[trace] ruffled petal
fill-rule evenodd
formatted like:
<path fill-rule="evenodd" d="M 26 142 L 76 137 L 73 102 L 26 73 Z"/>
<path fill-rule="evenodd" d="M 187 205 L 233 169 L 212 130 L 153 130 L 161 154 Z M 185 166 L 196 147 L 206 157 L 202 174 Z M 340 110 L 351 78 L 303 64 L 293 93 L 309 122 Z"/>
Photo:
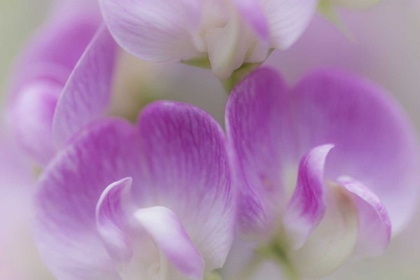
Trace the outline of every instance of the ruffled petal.
<path fill-rule="evenodd" d="M 170 264 L 187 277 L 192 280 L 199 280 L 203 279 L 204 269 L 204 261 L 200 253 L 195 247 L 179 219 L 176 214 L 167 208 L 158 206 L 154 207 L 137 210 L 134 215 L 136 219 L 154 241 L 156 245 L 163 253 Z"/>
<path fill-rule="evenodd" d="M 35 238 L 40 252 L 47 265 L 54 275 L 59 279 L 119 279 L 119 275 L 112 259 L 104 246 L 96 226 L 96 214 L 95 207 L 102 193 L 107 186 L 123 178 L 133 177 L 133 181 L 142 181 L 138 176 L 141 171 L 140 165 L 141 157 L 138 132 L 133 126 L 126 122 L 117 120 L 104 120 L 88 127 L 80 133 L 77 138 L 59 153 L 44 172 L 39 181 L 35 202 L 36 217 L 35 228 Z"/>
<path fill-rule="evenodd" d="M 179 60 L 186 58 L 200 56 L 193 43 L 192 34 L 198 30 L 201 17 L 201 5 L 200 1 L 190 0 L 172 1 L 168 0 L 100 0 L 100 3 L 105 21 L 110 31 L 118 43 L 128 52 L 142 59 L 154 61 Z"/>
<path fill-rule="evenodd" d="M 96 209 L 96 223 L 98 231 L 110 255 L 114 261 L 121 265 L 130 261 L 133 255 L 132 246 L 126 231 L 129 221 L 127 217 L 130 214 L 126 212 L 126 208 L 130 205 L 129 196 L 131 190 L 132 180 L 131 178 L 125 178 L 110 185 L 106 188 L 99 199 Z"/>
<path fill-rule="evenodd" d="M 296 0 L 292 1 L 288 0 L 261 0 L 262 5 L 271 29 L 270 30 L 272 47 L 279 49 L 287 49 L 297 40 L 306 28 L 316 11 L 319 0 Z"/>
<path fill-rule="evenodd" d="M 348 259 L 352 252 L 356 243 L 358 232 L 358 215 L 356 207 L 349 192 L 340 186 L 328 184 L 325 192 L 326 200 L 326 211 L 323 220 L 314 231 L 304 245 L 298 251 L 291 251 L 291 258 L 295 267 L 301 276 L 318 278 L 326 276 L 332 272 Z"/>
<path fill-rule="evenodd" d="M 171 209 L 179 218 L 195 245 L 205 260 L 207 273 L 224 265 L 233 237 L 234 210 L 235 204 L 232 188 L 227 154 L 223 132 L 220 126 L 206 113 L 190 105 L 164 101 L 147 106 L 141 115 L 139 121 L 139 127 L 142 138 L 142 149 L 145 154 L 150 181 L 144 181 L 142 190 L 136 195 L 142 208 L 158 205 Z"/>
<path fill-rule="evenodd" d="M 408 118 L 400 106 L 381 89 L 365 80 L 337 70 L 319 70 L 307 76 L 294 88 L 291 97 L 291 106 L 296 134 L 295 138 L 298 145 L 300 154 L 314 147 L 328 143 L 334 143 L 335 147 L 331 153 L 326 168 L 326 179 L 334 181 L 339 177 L 344 175 L 356 178 L 367 188 L 378 196 L 388 211 L 393 227 L 393 233 L 398 232 L 406 224 L 414 210 L 417 199 L 420 166 L 418 160 L 418 145 L 414 131 Z"/>
<path fill-rule="evenodd" d="M 333 146 L 331 145 L 324 145 L 313 149 L 301 159 L 299 167 L 298 179 L 295 191 L 287 207 L 284 218 L 284 226 L 293 243 L 293 249 L 300 248 L 320 222 L 324 215 L 326 206 L 324 191 L 324 168 L 327 155 Z"/>
<path fill-rule="evenodd" d="M 348 190 L 349 192 L 353 194 L 359 217 L 359 222 L 358 239 L 353 254 L 356 258 L 371 257 L 378 256 L 384 253 L 390 241 L 392 229 L 391 226 L 391 222 L 385 207 L 378 197 L 359 182 L 351 178 L 342 177 L 338 179 L 338 183 Z"/>
<path fill-rule="evenodd" d="M 228 101 L 226 112 L 226 128 L 230 143 L 235 152 L 237 164 L 237 171 L 239 176 L 243 177 L 244 182 L 239 182 L 240 190 L 240 202 L 239 214 L 242 226 L 249 229 L 254 224 L 261 224 L 261 220 L 265 215 L 269 219 L 273 220 L 277 219 L 275 214 L 286 207 L 287 200 L 285 196 L 289 171 L 281 172 L 290 168 L 293 188 L 296 184 L 296 173 L 293 164 L 289 161 L 292 157 L 293 151 L 292 147 L 294 142 L 291 138 L 291 133 L 287 131 L 290 125 L 287 96 L 288 89 L 280 76 L 270 69 L 260 68 L 252 73 L 234 88 Z"/>
<path fill-rule="evenodd" d="M 109 105 L 111 92 L 112 80 L 117 52 L 116 44 L 106 28 L 103 26 L 99 30 L 88 47 L 72 73 L 59 99 L 55 113 L 53 123 L 53 134 L 55 143 L 61 146 L 73 136 L 81 127 L 98 118 L 105 112 Z"/>

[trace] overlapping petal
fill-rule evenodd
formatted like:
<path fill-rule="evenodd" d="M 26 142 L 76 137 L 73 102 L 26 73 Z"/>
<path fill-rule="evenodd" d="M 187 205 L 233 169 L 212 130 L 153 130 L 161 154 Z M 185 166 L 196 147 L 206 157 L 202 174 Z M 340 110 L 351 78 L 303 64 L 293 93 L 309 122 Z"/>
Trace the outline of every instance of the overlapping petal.
<path fill-rule="evenodd" d="M 138 128 L 122 121 L 106 120 L 89 126 L 67 145 L 42 176 L 37 197 L 37 237 L 40 251 L 55 275 L 61 279 L 104 279 L 117 279 L 134 275 L 153 275 L 153 265 L 168 265 L 185 274 L 197 277 L 199 272 L 207 273 L 222 266 L 228 253 L 233 236 L 234 201 L 224 137 L 221 128 L 205 113 L 192 106 L 169 102 L 159 102 L 147 107 L 140 117 Z M 161 227 L 154 224 L 170 227 L 164 231 L 174 236 L 185 236 L 183 249 L 193 260 L 187 258 L 183 261 L 173 255 L 176 242 L 162 239 Z M 138 210 L 131 216 L 121 217 L 123 200 L 127 195 Z M 165 253 L 167 261 L 160 260 L 153 241 Z M 127 180 L 118 181 L 132 176 L 132 190 L 127 193 Z M 205 263 L 205 268 L 196 262 L 196 254 L 201 254 Z M 154 206 L 164 207 L 169 210 L 153 212 Z M 133 255 L 127 248 L 128 244 L 132 245 Z M 114 259 L 120 260 L 115 266 Z M 94 210 L 99 199 L 98 209 Z M 135 216 L 138 222 L 132 223 Z"/>
<path fill-rule="evenodd" d="M 300 242 L 292 244 L 293 249 L 291 255 L 300 272 L 307 276 L 321 276 L 331 272 L 353 253 L 359 257 L 373 256 L 382 253 L 388 245 L 392 228 L 393 235 L 401 230 L 412 214 L 417 196 L 418 171 L 419 167 L 417 141 L 410 123 L 403 111 L 383 90 L 362 79 L 337 70 L 319 70 L 305 77 L 294 87 L 289 89 L 284 85 L 280 76 L 270 69 L 262 68 L 249 75 L 233 90 L 227 105 L 227 129 L 230 142 L 235 152 L 240 178 L 244 181 L 240 188 L 243 195 L 240 199 L 240 222 L 248 225 L 265 217 L 275 230 L 272 234 L 276 235 L 282 227 L 294 229 L 291 239 L 298 237 Z M 302 181 L 306 176 L 302 177 L 302 164 L 308 160 L 307 152 L 330 143 L 335 147 L 329 154 L 323 172 L 305 173 L 315 175 L 311 180 L 305 180 L 307 188 L 303 188 Z M 327 197 L 336 197 L 326 204 L 326 213 L 320 224 L 316 227 L 318 219 L 323 216 L 321 209 L 322 185 L 328 186 Z M 307 213 L 314 214 L 312 223 L 300 224 L 298 217 L 289 213 L 306 213 L 304 209 L 313 209 Z M 291 204 L 302 211 L 291 211 L 283 204 L 291 197 Z M 343 181 L 343 176 L 352 177 L 355 181 Z M 285 217 L 285 225 L 278 224 L 281 217 Z M 254 216 L 256 208 L 263 212 Z M 301 160 L 300 171 L 296 170 Z M 306 199 L 306 203 L 297 203 Z"/>
<path fill-rule="evenodd" d="M 326 204 L 324 190 L 324 169 L 326 158 L 333 145 L 325 145 L 314 148 L 301 159 L 296 187 L 285 212 L 284 223 L 287 231 L 293 242 L 292 247 L 296 249 L 301 247 L 312 232 L 318 225 L 324 216 L 326 208 Z"/>
<path fill-rule="evenodd" d="M 353 194 L 358 211 L 359 221 L 358 239 L 353 254 L 357 258 L 378 256 L 384 253 L 391 239 L 392 227 L 391 222 L 385 207 L 378 197 L 368 189 L 360 183 L 350 178 L 339 178 L 338 182 L 346 189 Z"/>
<path fill-rule="evenodd" d="M 117 1 L 113 0 L 100 0 L 103 15 L 109 29 L 118 43 L 126 50 L 142 59 L 154 61 L 178 60 L 186 58 L 198 56 L 199 54 L 195 48 L 192 38 L 192 32 L 197 31 L 200 23 L 201 5 L 199 1 L 189 0 L 174 1 L 160 0 L 155 1 L 145 0 L 138 0 L 134 1 L 130 0 Z"/>
<path fill-rule="evenodd" d="M 102 116 L 108 108 L 110 103 L 111 89 L 117 52 L 116 44 L 104 25 L 97 32 L 95 36 L 87 47 L 83 55 L 73 71 L 60 95 L 54 114 L 53 125 L 53 135 L 56 145 L 61 146 L 67 141 L 83 126 Z"/>
<path fill-rule="evenodd" d="M 329 157 L 326 168 L 326 177 L 334 180 L 341 176 L 349 176 L 360 182 L 372 192 L 376 194 L 385 206 L 390 217 L 394 233 L 399 231 L 407 222 L 415 206 L 417 195 L 418 169 L 418 159 L 417 141 L 409 120 L 403 110 L 381 89 L 365 80 L 337 70 L 320 70 L 306 76 L 292 91 L 291 104 L 294 114 L 293 119 L 296 125 L 296 137 L 301 153 L 311 147 L 332 142 L 335 146 Z"/>
<path fill-rule="evenodd" d="M 152 201 L 156 201 L 175 212 L 182 222 L 186 230 L 205 260 L 207 271 L 211 271 L 222 266 L 228 253 L 232 239 L 232 220 L 234 213 L 234 205 L 233 190 L 230 185 L 230 176 L 223 132 L 218 124 L 206 113 L 191 106 L 183 104 L 170 102 L 163 102 L 148 106 L 141 115 L 138 123 L 142 139 L 142 147 L 151 182 L 145 184 L 144 193 L 141 197 L 141 205 L 152 206 Z"/>
<path fill-rule="evenodd" d="M 16 132 L 17 138 L 21 146 L 38 164 L 46 165 L 54 154 L 54 146 L 52 140 L 52 120 L 56 104 L 65 83 L 74 67 L 87 46 L 100 23 L 99 12 L 82 12 L 79 8 L 62 5 L 56 5 L 53 15 L 44 24 L 27 44 L 17 61 L 12 73 L 9 94 L 8 111 L 11 123 Z"/>
<path fill-rule="evenodd" d="M 123 121 L 107 120 L 88 127 L 78 138 L 58 155 L 41 177 L 39 183 L 39 190 L 36 197 L 37 217 L 36 238 L 40 252 L 53 274 L 60 279 L 119 279 L 118 274 L 96 228 L 96 205 L 102 193 L 107 186 L 123 178 L 130 177 L 137 181 L 139 172 L 141 172 L 139 165 L 140 160 L 139 133 L 133 126 Z"/>

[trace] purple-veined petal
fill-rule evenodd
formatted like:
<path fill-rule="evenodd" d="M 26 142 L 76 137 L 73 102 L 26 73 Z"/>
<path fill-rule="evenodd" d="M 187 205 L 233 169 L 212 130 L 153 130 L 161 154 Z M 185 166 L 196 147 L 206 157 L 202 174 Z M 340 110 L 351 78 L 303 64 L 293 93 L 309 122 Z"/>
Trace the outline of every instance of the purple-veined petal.
<path fill-rule="evenodd" d="M 271 41 L 273 47 L 279 49 L 287 49 L 296 41 L 306 28 L 316 11 L 319 0 L 297 0 L 293 1 L 287 0 L 261 0 L 262 5 L 270 27 Z"/>
<path fill-rule="evenodd" d="M 313 149 L 304 156 L 300 162 L 296 188 L 287 207 L 284 218 L 284 226 L 293 243 L 293 249 L 297 249 L 301 247 L 313 231 L 321 221 L 325 213 L 326 205 L 324 191 L 324 168 L 327 156 L 334 145 L 323 145 Z"/>
<path fill-rule="evenodd" d="M 264 11 L 262 8 L 260 1 L 256 0 L 233 0 L 233 1 L 245 22 L 249 24 L 256 34 L 260 39 L 265 41 L 269 40 L 270 32 L 270 28 L 267 21 Z"/>
<path fill-rule="evenodd" d="M 35 238 L 42 256 L 47 265 L 55 276 L 59 279 L 119 279 L 119 275 L 112 259 L 104 246 L 96 226 L 96 214 L 95 207 L 102 193 L 107 186 L 123 178 L 132 177 L 134 182 L 139 181 L 141 155 L 139 145 L 139 135 L 137 129 L 127 122 L 116 120 L 104 120 L 87 127 L 70 143 L 59 153 L 44 172 L 39 180 L 37 194 L 35 200 L 36 219 L 35 228 Z"/>
<path fill-rule="evenodd" d="M 55 143 L 61 146 L 73 136 L 79 129 L 104 113 L 108 107 L 110 100 L 112 80 L 117 52 L 116 44 L 106 28 L 103 25 L 98 31 L 73 71 L 58 101 L 53 122 L 53 134 Z"/>
<path fill-rule="evenodd" d="M 132 180 L 131 178 L 125 178 L 110 185 L 106 188 L 99 199 L 96 209 L 96 222 L 98 231 L 110 255 L 117 263 L 122 264 L 129 262 L 133 255 L 131 242 L 125 231 L 128 225 L 128 221 L 127 216 L 130 214 L 126 212 L 126 208 L 130 205 L 129 196 L 131 190 Z"/>
<path fill-rule="evenodd" d="M 234 208 L 235 204 L 231 182 L 228 159 L 223 132 L 220 126 L 206 113 L 190 105 L 166 101 L 152 104 L 145 108 L 139 119 L 139 127 L 142 138 L 142 149 L 145 155 L 151 182 L 144 181 L 144 190 L 136 196 L 141 200 L 137 203 L 143 207 L 159 205 L 169 208 L 177 215 L 191 239 L 204 258 L 207 272 L 221 267 L 224 263 L 230 248 L 233 237 Z"/>
<path fill-rule="evenodd" d="M 134 215 L 136 219 L 154 241 L 156 245 L 163 253 L 171 265 L 172 265 L 179 271 L 190 279 L 200 280 L 203 279 L 204 269 L 204 262 L 200 253 L 195 247 L 179 219 L 174 212 L 165 207 L 155 206 L 157 207 L 146 208 L 138 210 Z"/>
<path fill-rule="evenodd" d="M 192 39 L 192 34 L 198 30 L 201 17 L 201 5 L 200 1 L 192 0 L 182 0 L 178 1 L 162 0 L 100 0 L 103 17 L 111 33 L 119 44 L 130 53 L 142 59 L 154 61 L 179 60 L 181 59 L 199 56 Z"/>
<path fill-rule="evenodd" d="M 351 178 L 342 177 L 338 179 L 338 183 L 348 190 L 349 192 L 353 194 L 359 217 L 359 222 L 358 239 L 353 254 L 357 258 L 378 256 L 384 253 L 390 241 L 392 229 L 390 220 L 385 207 L 377 196 L 359 182 Z"/>
<path fill-rule="evenodd" d="M 377 195 L 387 209 L 393 228 L 393 233 L 397 232 L 407 223 L 414 209 L 417 198 L 417 187 L 419 175 L 418 148 L 414 131 L 408 118 L 399 105 L 380 88 L 365 80 L 340 71 L 332 70 L 319 70 L 307 76 L 293 89 L 290 102 L 295 125 L 296 141 L 299 146 L 299 154 L 313 147 L 327 143 L 334 143 L 335 147 L 331 153 L 325 170 L 327 179 L 332 180 L 344 175 L 355 178 L 371 191 Z"/>
<path fill-rule="evenodd" d="M 326 206 L 326 212 L 320 224 L 316 228 L 303 246 L 296 251 L 291 251 L 291 258 L 295 267 L 301 275 L 313 278 L 319 278 L 329 274 L 340 266 L 351 255 L 356 243 L 358 231 L 358 215 L 356 207 L 349 192 L 340 186 L 332 184 L 326 184 L 325 196 Z"/>
<path fill-rule="evenodd" d="M 226 127 L 230 142 L 236 155 L 238 175 L 243 177 L 245 182 L 240 184 L 240 202 L 239 214 L 242 226 L 249 229 L 253 223 L 261 224 L 261 220 L 266 214 L 268 219 L 274 220 L 279 208 L 285 208 L 287 201 L 285 195 L 287 176 L 282 171 L 294 166 L 288 160 L 292 155 L 288 152 L 293 151 L 289 146 L 293 144 L 293 140 L 289 140 L 291 135 L 281 129 L 289 127 L 289 119 L 287 107 L 287 87 L 279 75 L 269 69 L 261 68 L 251 74 L 235 87 L 228 101 L 226 112 Z M 293 178 L 292 187 L 294 187 L 296 178 Z M 266 213 L 261 213 L 262 209 Z"/>

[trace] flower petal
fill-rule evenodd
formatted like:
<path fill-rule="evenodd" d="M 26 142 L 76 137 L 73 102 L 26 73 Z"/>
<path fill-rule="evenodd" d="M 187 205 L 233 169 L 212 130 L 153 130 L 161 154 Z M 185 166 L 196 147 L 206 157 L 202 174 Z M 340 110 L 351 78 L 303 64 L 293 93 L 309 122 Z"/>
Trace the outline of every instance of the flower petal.
<path fill-rule="evenodd" d="M 141 170 L 140 165 L 141 155 L 139 145 L 139 135 L 137 130 L 127 122 L 116 120 L 104 120 L 88 127 L 79 133 L 78 137 L 61 151 L 44 172 L 39 181 L 37 194 L 35 198 L 36 219 L 35 228 L 35 238 L 42 256 L 47 265 L 55 276 L 59 279 L 119 279 L 118 272 L 103 243 L 96 227 L 96 214 L 95 207 L 102 193 L 107 186 L 122 178 L 133 177 L 133 181 L 141 181 L 138 177 Z"/>
<path fill-rule="evenodd" d="M 321 221 L 325 213 L 326 208 L 324 190 L 324 168 L 327 155 L 333 147 L 333 145 L 323 145 L 313 149 L 302 158 L 299 167 L 298 181 L 293 195 L 286 210 L 284 218 L 284 225 L 288 234 L 292 240 L 293 244 L 293 249 L 297 249 L 301 247 L 313 231 Z"/>
<path fill-rule="evenodd" d="M 219 125 L 206 113 L 190 105 L 172 102 L 164 101 L 149 105 L 142 113 L 139 120 L 139 127 L 142 138 L 142 149 L 145 154 L 150 182 L 145 181 L 142 190 L 136 196 L 139 200 L 138 204 L 144 207 L 159 205 L 169 208 L 178 216 L 193 242 L 204 258 L 208 272 L 221 267 L 224 263 L 233 238 L 234 211 L 235 203 L 231 186 L 229 166 L 223 131 Z"/>
<path fill-rule="evenodd" d="M 266 68 L 260 68 L 252 73 L 234 88 L 228 101 L 226 112 L 226 127 L 230 143 L 235 152 L 239 176 L 243 177 L 244 183 L 239 182 L 240 190 L 240 204 L 244 204 L 239 210 L 241 226 L 249 229 L 253 223 L 261 224 L 261 220 L 265 216 L 270 220 L 276 220 L 275 214 L 286 207 L 287 200 L 285 196 L 287 180 L 287 172 L 281 172 L 290 166 L 289 161 L 294 142 L 291 138 L 291 133 L 287 131 L 290 126 L 290 122 L 288 113 L 287 88 L 281 77 L 275 72 Z M 293 178 L 293 188 L 297 178 Z"/>
<path fill-rule="evenodd" d="M 15 135 L 18 143 L 25 152 L 40 165 L 46 166 L 55 154 L 55 148 L 51 139 L 52 135 L 52 121 L 58 98 L 62 89 L 62 85 L 56 82 L 45 80 L 34 81 L 21 88 L 19 95 L 16 100 L 15 105 L 11 113 L 11 119 Z"/>
<path fill-rule="evenodd" d="M 306 28 L 316 11 L 319 0 L 297 0 L 293 1 L 287 0 L 261 0 L 267 19 L 271 28 L 270 32 L 272 40 L 272 47 L 279 49 L 287 49 L 296 41 Z"/>
<path fill-rule="evenodd" d="M 359 182 L 349 177 L 343 177 L 338 179 L 338 183 L 339 183 L 350 192 L 352 193 L 357 207 L 359 218 L 359 230 L 357 243 L 353 253 L 358 258 L 379 256 L 384 253 L 391 239 L 391 222 L 386 210 L 385 207 L 377 196 Z"/>
<path fill-rule="evenodd" d="M 116 44 L 106 28 L 102 26 L 97 33 L 74 69 L 59 99 L 53 121 L 53 129 L 54 139 L 57 145 L 61 146 L 67 141 L 83 126 L 102 115 L 108 107 L 110 99 L 112 79 L 117 51 L 116 50 Z"/>
<path fill-rule="evenodd" d="M 251 27 L 255 33 L 260 39 L 265 41 L 269 40 L 270 32 L 270 28 L 260 2 L 257 0 L 233 0 L 233 2 L 236 6 L 242 17 Z"/>
<path fill-rule="evenodd" d="M 326 168 L 326 178 L 333 181 L 337 178 L 344 175 L 356 178 L 367 188 L 377 195 L 388 211 L 393 227 L 393 233 L 400 230 L 407 222 L 413 212 L 417 199 L 419 177 L 418 144 L 410 122 L 406 115 L 399 105 L 382 90 L 367 81 L 337 70 L 319 70 L 307 76 L 294 88 L 291 98 L 291 107 L 294 113 L 293 118 L 295 123 L 296 141 L 301 154 L 314 147 L 327 143 L 334 143 L 335 147 L 331 153 Z"/>
<path fill-rule="evenodd" d="M 190 0 L 173 1 L 167 0 L 100 0 L 100 3 L 105 21 L 111 33 L 115 39 L 125 50 L 141 59 L 155 61 L 178 60 L 185 58 L 195 57 L 199 55 L 194 46 L 192 35 L 199 27 L 201 15 L 201 6 L 200 1 Z"/>
<path fill-rule="evenodd" d="M 131 190 L 132 178 L 125 178 L 110 185 L 106 188 L 99 199 L 96 209 L 96 220 L 97 228 L 107 249 L 114 261 L 121 264 L 129 262 L 133 254 L 131 243 L 125 232 L 125 228 L 127 225 L 127 217 L 128 213 L 125 212 L 125 209 L 129 203 L 129 193 Z"/>
<path fill-rule="evenodd" d="M 204 261 L 200 253 L 195 247 L 179 219 L 176 214 L 167 208 L 157 206 L 155 207 L 147 208 L 136 211 L 135 218 L 152 238 L 159 249 L 163 252 L 165 256 L 174 267 L 188 277 L 188 279 L 194 279 L 199 280 L 203 279 L 204 265 Z"/>
<path fill-rule="evenodd" d="M 297 269 L 303 276 L 313 278 L 319 278 L 329 274 L 340 266 L 351 254 L 356 243 L 358 230 L 358 216 L 357 211 L 350 194 L 343 188 L 339 186 L 328 184 L 325 192 L 326 198 L 326 210 L 325 215 L 318 227 L 316 228 L 307 241 L 299 250 L 291 252 L 291 257 Z"/>

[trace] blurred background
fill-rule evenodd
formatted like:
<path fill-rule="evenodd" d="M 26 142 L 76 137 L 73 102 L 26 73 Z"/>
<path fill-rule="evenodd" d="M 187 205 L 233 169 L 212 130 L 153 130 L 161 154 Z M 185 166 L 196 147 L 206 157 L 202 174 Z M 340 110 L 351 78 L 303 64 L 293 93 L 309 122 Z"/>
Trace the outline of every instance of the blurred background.
<path fill-rule="evenodd" d="M 275 51 L 266 63 L 281 71 L 292 85 L 304 73 L 318 67 L 339 67 L 363 76 L 382 86 L 400 102 L 412 120 L 418 132 L 420 132 L 420 2 L 415 0 L 384 0 L 378 5 L 364 11 L 339 11 L 341 19 L 353 36 L 354 40 L 348 38 L 321 16 L 316 16 L 302 37 L 287 52 Z M 126 54 L 120 65 L 124 78 L 119 78 L 116 87 L 116 95 L 128 96 L 140 104 L 156 98 L 170 99 L 192 103 L 206 110 L 223 123 L 224 107 L 227 97 L 218 80 L 206 70 L 193 68 L 183 65 L 164 64 L 156 65 L 141 62 Z M 379 258 L 353 263 L 349 262 L 328 278 L 329 280 L 366 279 L 393 279 L 413 280 L 420 279 L 420 212 L 419 210 L 406 230 L 393 240 L 386 254 Z M 24 43 L 46 16 L 51 1 L 43 0 L 0 0 L 0 86 L 3 96 L 7 85 L 7 78 L 14 59 Z M 8 247 L 18 246 L 12 261 L 15 268 L 22 271 L 23 279 L 49 279 L 45 271 L 37 271 L 36 255 L 25 254 L 25 249 L 30 247 L 29 234 L 22 234 L 24 242 L 17 241 Z M 128 104 L 116 103 L 114 113 L 118 115 L 128 115 L 123 109 Z M 6 231 L 5 224 L 0 224 L 0 231 Z"/>

